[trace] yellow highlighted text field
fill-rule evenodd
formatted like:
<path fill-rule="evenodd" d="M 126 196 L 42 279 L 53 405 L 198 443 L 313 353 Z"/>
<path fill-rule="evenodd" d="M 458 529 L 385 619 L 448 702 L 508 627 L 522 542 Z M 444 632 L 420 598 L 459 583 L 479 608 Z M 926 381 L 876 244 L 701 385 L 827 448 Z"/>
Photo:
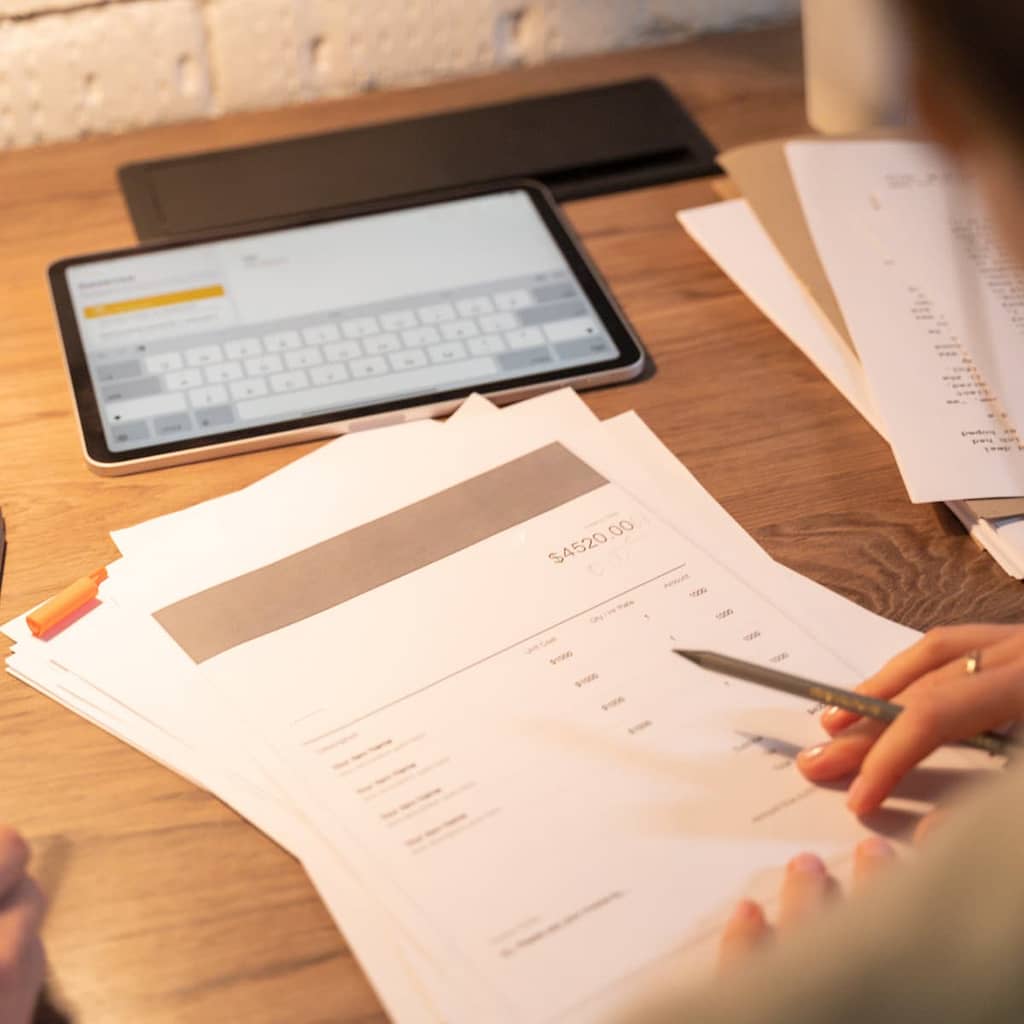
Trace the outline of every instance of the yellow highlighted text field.
<path fill-rule="evenodd" d="M 142 297 L 134 299 L 86 307 L 84 311 L 85 316 L 90 319 L 191 302 L 204 299 L 222 297 L 226 293 L 222 285 L 212 285 L 198 288 Z"/>

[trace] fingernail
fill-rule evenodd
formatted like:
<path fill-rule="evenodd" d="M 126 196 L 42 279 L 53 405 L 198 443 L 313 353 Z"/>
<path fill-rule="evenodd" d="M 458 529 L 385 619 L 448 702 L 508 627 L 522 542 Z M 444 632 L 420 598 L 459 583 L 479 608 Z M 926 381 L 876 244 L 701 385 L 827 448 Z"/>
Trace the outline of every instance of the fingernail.
<path fill-rule="evenodd" d="M 817 856 L 807 853 L 803 853 L 793 858 L 789 863 L 788 868 L 794 872 L 810 874 L 823 875 L 826 873 L 825 865 Z"/>
<path fill-rule="evenodd" d="M 801 751 L 798 756 L 801 761 L 812 761 L 819 758 L 830 748 L 831 744 L 827 743 L 823 743 L 818 745 Z"/>
<path fill-rule="evenodd" d="M 842 709 L 834 706 L 831 706 L 824 711 L 822 715 L 823 721 L 831 721 L 838 717 Z"/>
<path fill-rule="evenodd" d="M 861 814 L 866 808 L 870 789 L 868 781 L 861 776 L 858 776 L 851 785 L 848 792 L 847 801 L 847 808 L 856 814 Z"/>
<path fill-rule="evenodd" d="M 734 920 L 741 919 L 748 920 L 752 920 L 760 916 L 760 911 L 758 905 L 753 901 L 749 899 L 744 899 L 737 904 L 734 908 L 732 916 Z"/>

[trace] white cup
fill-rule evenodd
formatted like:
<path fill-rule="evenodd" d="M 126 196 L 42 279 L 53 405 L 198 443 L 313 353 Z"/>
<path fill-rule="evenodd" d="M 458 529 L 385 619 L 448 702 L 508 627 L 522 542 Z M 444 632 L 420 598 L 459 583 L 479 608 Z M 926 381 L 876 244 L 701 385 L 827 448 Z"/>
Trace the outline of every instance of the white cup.
<path fill-rule="evenodd" d="M 905 39 L 892 4 L 886 0 L 802 0 L 807 117 L 813 128 L 826 134 L 850 134 L 874 128 L 906 124 L 909 118 L 909 96 Z"/>

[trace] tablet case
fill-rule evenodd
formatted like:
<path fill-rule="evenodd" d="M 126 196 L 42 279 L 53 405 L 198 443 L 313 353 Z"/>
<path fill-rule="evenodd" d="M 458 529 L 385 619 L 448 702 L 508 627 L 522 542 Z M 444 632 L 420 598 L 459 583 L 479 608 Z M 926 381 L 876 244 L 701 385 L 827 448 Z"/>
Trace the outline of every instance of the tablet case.
<path fill-rule="evenodd" d="M 715 149 L 665 86 L 657 79 L 643 78 L 606 86 L 252 146 L 123 166 L 118 175 L 140 241 L 169 240 L 283 225 L 314 214 L 394 196 L 517 178 L 541 179 L 561 201 L 716 173 Z"/>

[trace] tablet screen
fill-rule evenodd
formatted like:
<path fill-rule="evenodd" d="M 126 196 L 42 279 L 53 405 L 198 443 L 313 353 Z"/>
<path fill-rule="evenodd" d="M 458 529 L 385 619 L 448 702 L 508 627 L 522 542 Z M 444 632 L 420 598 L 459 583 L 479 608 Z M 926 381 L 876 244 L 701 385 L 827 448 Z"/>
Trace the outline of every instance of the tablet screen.
<path fill-rule="evenodd" d="M 67 287 L 109 449 L 120 452 L 375 406 L 410 396 L 431 395 L 616 359 L 620 353 L 527 191 L 513 189 L 423 206 L 69 265 L 66 272 Z"/>

